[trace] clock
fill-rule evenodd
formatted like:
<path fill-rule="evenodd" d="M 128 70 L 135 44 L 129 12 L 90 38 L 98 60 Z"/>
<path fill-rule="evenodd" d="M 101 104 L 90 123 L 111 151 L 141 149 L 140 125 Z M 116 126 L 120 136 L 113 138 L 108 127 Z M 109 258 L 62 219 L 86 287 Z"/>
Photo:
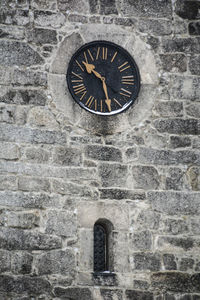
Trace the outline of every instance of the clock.
<path fill-rule="evenodd" d="M 125 49 L 120 46 L 108 41 L 94 41 L 84 45 L 76 51 L 70 60 L 66 77 L 69 90 L 74 100 L 84 109 L 92 113 L 100 115 L 112 115 L 120 113 L 129 108 L 135 101 L 138 95 L 140 87 L 140 77 L 138 68 L 133 58 Z"/>

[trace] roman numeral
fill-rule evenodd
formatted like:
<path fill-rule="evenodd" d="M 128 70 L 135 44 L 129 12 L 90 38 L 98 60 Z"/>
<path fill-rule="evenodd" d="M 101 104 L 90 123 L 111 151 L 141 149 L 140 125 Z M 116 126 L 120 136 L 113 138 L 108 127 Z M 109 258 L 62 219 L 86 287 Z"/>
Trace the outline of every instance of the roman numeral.
<path fill-rule="evenodd" d="M 85 62 L 88 63 L 88 61 L 86 53 L 84 51 L 84 54 Z"/>
<path fill-rule="evenodd" d="M 90 96 L 87 100 L 85 104 L 87 107 L 88 105 L 89 109 L 92 104 L 94 100 L 94 97 Z"/>
<path fill-rule="evenodd" d="M 121 108 L 122 106 L 117 99 L 113 98 L 114 102 L 116 102 Z"/>
<path fill-rule="evenodd" d="M 108 49 L 103 47 L 102 50 L 102 58 L 103 60 L 107 60 L 107 53 L 108 51 L 106 50 Z"/>
<path fill-rule="evenodd" d="M 84 85 L 85 84 L 78 84 L 80 85 L 73 86 L 73 87 L 75 94 L 78 94 L 84 92 L 86 89 Z"/>
<path fill-rule="evenodd" d="M 100 50 L 100 48 L 99 46 L 97 50 L 96 61 L 98 59 Z"/>
<path fill-rule="evenodd" d="M 113 62 L 118 52 L 116 51 L 113 56 L 111 60 L 111 64 Z"/>
<path fill-rule="evenodd" d="M 94 59 L 89 49 L 88 48 L 88 52 L 90 56 L 90 57 L 92 60 L 93 62 L 94 60 Z"/>
<path fill-rule="evenodd" d="M 76 62 L 80 69 L 84 72 L 84 69 L 83 68 L 77 60 L 76 61 Z"/>
<path fill-rule="evenodd" d="M 130 85 L 134 85 L 134 76 L 132 75 L 128 76 L 122 76 L 122 84 Z"/>
<path fill-rule="evenodd" d="M 82 80 L 83 78 L 79 75 L 73 72 L 72 73 L 73 75 Z"/>
<path fill-rule="evenodd" d="M 118 67 L 118 68 L 120 71 L 121 72 L 122 72 L 127 69 L 130 68 L 130 65 L 126 66 L 128 63 L 129 62 L 125 62 L 125 63 Z M 124 68 L 123 69 L 123 67 L 124 67 Z"/>
<path fill-rule="evenodd" d="M 88 91 L 85 91 L 80 98 L 81 102 L 82 101 L 87 92 Z"/>
<path fill-rule="evenodd" d="M 131 96 L 131 92 L 125 89 L 121 88 L 121 90 L 120 94 L 126 97 L 130 97 Z"/>

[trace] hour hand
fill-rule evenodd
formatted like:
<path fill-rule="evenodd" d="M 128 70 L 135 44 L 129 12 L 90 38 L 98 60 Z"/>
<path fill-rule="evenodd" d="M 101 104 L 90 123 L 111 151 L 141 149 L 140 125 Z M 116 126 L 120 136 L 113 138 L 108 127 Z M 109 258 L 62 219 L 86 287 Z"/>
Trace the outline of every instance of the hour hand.
<path fill-rule="evenodd" d="M 82 62 L 86 68 L 86 70 L 90 75 L 92 72 L 95 68 L 96 67 L 92 64 L 89 64 L 83 61 Z"/>

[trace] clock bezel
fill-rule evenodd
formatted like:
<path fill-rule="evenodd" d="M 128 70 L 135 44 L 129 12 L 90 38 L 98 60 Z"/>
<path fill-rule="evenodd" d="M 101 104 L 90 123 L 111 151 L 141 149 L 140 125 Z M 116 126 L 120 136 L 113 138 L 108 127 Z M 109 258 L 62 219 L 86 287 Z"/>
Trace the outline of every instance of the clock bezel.
<path fill-rule="evenodd" d="M 69 62 L 66 77 L 68 88 L 73 99 L 77 103 L 84 109 L 89 112 L 96 115 L 107 116 L 112 116 L 124 112 L 133 105 L 139 94 L 141 85 L 141 79 L 139 69 L 134 59 L 128 51 L 121 46 L 109 41 L 103 40 L 96 40 L 83 45 L 73 54 Z M 130 101 L 121 108 L 120 109 L 109 112 L 105 112 L 95 111 L 87 107 L 84 103 L 77 99 L 75 98 L 77 98 L 74 94 L 74 93 L 70 77 L 71 75 L 71 71 L 73 67 L 73 63 L 76 57 L 86 48 L 93 46 L 102 46 L 102 44 L 106 44 L 116 48 L 116 50 L 118 49 L 127 56 L 127 57 L 134 67 L 137 78 L 137 87 L 135 92 L 135 96 L 133 98 L 133 94 L 131 95 L 131 99 L 128 100 Z"/>

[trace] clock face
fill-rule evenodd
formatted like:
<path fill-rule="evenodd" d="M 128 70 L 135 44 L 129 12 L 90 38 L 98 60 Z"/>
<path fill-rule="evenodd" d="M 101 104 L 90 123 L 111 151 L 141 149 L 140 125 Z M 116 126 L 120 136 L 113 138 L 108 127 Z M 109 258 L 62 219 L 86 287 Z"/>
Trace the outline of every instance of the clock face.
<path fill-rule="evenodd" d="M 140 87 L 140 77 L 138 68 L 134 60 L 126 50 L 116 44 L 106 41 L 94 41 L 83 46 L 73 55 L 70 61 L 67 73 L 67 80 L 69 91 L 76 102 L 83 108 L 92 113 L 103 115 L 113 115 L 121 112 L 125 110 L 133 104 L 138 95 Z"/>

